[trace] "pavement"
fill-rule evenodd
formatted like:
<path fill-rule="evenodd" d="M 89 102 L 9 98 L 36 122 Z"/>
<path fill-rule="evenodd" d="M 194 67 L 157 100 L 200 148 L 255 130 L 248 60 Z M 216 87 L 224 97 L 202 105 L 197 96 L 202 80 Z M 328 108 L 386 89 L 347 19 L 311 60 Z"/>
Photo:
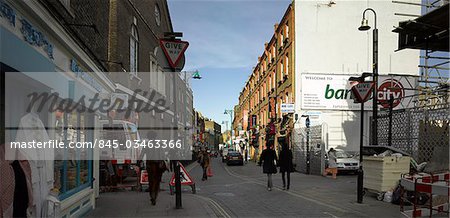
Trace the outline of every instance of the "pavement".
<path fill-rule="evenodd" d="M 198 164 L 194 163 L 186 167 L 196 182 L 197 194 L 192 194 L 190 187 L 183 186 L 182 198 L 183 209 L 175 209 L 175 197 L 169 194 L 168 187 L 169 173 L 165 173 L 161 186 L 162 190 L 158 198 L 156 206 L 150 205 L 148 193 L 144 192 L 126 191 L 101 194 L 97 201 L 97 208 L 87 215 L 93 217 L 146 217 L 150 216 L 161 217 L 165 216 L 176 217 L 401 217 L 399 206 L 377 200 L 375 195 L 365 195 L 363 204 L 356 203 L 356 175 L 339 175 L 336 180 L 327 177 L 291 173 L 291 188 L 288 192 L 281 189 L 282 182 L 280 173 L 273 175 L 274 190 L 270 191 L 266 190 L 266 175 L 262 173 L 262 169 L 252 162 L 247 163 L 243 166 L 228 166 L 220 161 L 220 157 L 212 160 L 213 176 L 206 181 L 201 181 L 202 171 Z"/>

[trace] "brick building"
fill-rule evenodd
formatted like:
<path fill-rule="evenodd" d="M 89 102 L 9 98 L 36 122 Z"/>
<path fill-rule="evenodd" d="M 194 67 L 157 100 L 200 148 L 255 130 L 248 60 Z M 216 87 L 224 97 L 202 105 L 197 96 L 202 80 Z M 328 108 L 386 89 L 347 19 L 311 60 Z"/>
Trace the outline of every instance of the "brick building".
<path fill-rule="evenodd" d="M 294 19 L 292 5 L 289 5 L 279 24 L 274 24 L 274 33 L 269 42 L 264 44 L 264 51 L 260 57 L 258 57 L 258 61 L 239 96 L 239 103 L 235 108 L 235 114 L 233 124 L 235 135 L 239 133 L 238 129 L 242 126 L 242 130 L 248 131 L 250 138 L 252 133 L 259 132 L 256 141 L 251 142 L 250 156 L 257 155 L 264 149 L 265 141 L 265 128 L 272 118 L 276 122 L 278 131 L 281 127 L 282 120 L 285 114 L 281 113 L 280 106 L 283 103 L 293 103 L 294 99 L 293 93 L 294 87 L 293 81 L 295 76 L 293 64 L 294 50 L 293 42 L 294 34 Z M 278 148 L 278 142 L 274 145 Z"/>

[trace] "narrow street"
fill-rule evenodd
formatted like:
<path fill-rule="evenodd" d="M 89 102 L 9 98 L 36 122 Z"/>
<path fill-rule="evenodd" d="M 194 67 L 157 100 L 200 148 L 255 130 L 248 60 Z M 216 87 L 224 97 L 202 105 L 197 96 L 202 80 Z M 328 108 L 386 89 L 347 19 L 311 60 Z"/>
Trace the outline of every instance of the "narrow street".
<path fill-rule="evenodd" d="M 385 217 L 450 217 L 450 67 L 449 24 L 450 0 L 355 0 L 54 0 L 0 0 L 0 217 L 74 218 L 83 217 Z M 290 172 L 289 191 L 283 185 L 282 174 Z"/>
<path fill-rule="evenodd" d="M 262 169 L 253 162 L 249 162 L 243 166 L 228 166 L 217 158 L 212 160 L 213 176 L 206 181 L 201 181 L 202 170 L 196 162 L 186 167 L 196 182 L 197 190 L 196 194 L 191 193 L 190 187 L 183 187 L 183 209 L 175 210 L 175 197 L 170 195 L 167 186 L 168 182 L 162 183 L 161 191 L 156 206 L 151 206 L 148 197 L 148 193 L 124 192 L 120 192 L 101 194 L 97 202 L 97 208 L 89 215 L 93 217 L 100 216 L 113 216 L 117 217 L 130 216 L 165 216 L 238 217 L 273 217 L 280 216 L 287 217 L 291 216 L 310 217 L 396 217 L 400 216 L 399 206 L 375 200 L 374 196 L 369 195 L 365 197 L 364 204 L 356 204 L 356 176 L 350 175 L 341 175 L 335 180 L 325 177 L 295 173 L 291 173 L 291 188 L 288 192 L 281 189 L 282 183 L 280 173 L 274 175 L 274 189 L 269 192 L 266 188 L 266 176 L 262 173 Z M 166 182 L 169 178 L 169 173 L 165 173 L 164 178 Z M 121 209 L 117 211 L 111 209 L 120 207 Z M 136 203 L 131 205 L 130 201 Z"/>

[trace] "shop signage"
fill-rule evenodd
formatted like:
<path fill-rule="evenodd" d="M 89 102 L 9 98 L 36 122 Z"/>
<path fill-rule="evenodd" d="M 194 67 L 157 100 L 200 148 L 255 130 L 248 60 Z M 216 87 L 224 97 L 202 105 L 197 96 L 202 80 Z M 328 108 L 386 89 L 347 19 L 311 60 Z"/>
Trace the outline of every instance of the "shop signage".
<path fill-rule="evenodd" d="M 78 65 L 76 61 L 72 59 L 71 62 L 70 67 L 71 71 L 75 73 L 78 79 L 79 78 L 80 78 L 92 87 L 99 92 L 103 91 L 102 90 L 102 87 L 100 83 L 98 83 L 98 81 L 86 72 L 82 70 L 82 68 Z"/>
<path fill-rule="evenodd" d="M 280 106 L 282 114 L 283 113 L 295 113 L 295 108 L 294 104 L 288 103 L 282 103 Z"/>
<path fill-rule="evenodd" d="M 160 45 L 166 56 L 170 65 L 172 68 L 176 68 L 177 65 L 181 58 L 184 54 L 185 50 L 188 48 L 189 44 L 187 41 L 175 40 L 171 40 L 161 39 L 160 41 Z"/>
<path fill-rule="evenodd" d="M 50 59 L 54 59 L 53 52 L 53 46 L 42 32 L 37 29 L 29 22 L 23 17 L 18 15 L 13 8 L 6 3 L 4 1 L 0 0 L 0 16 L 7 20 L 12 27 L 16 28 L 16 16 L 20 22 L 20 31 L 25 41 L 31 45 L 37 47 L 42 48 L 47 55 Z"/>
<path fill-rule="evenodd" d="M 358 74 L 347 75 L 323 74 L 302 74 L 302 80 L 301 109 L 325 110 L 360 110 L 360 104 L 353 101 L 353 95 L 351 89 L 351 85 L 349 81 L 349 77 L 358 77 Z M 380 108 L 385 108 L 389 107 L 388 102 L 391 96 L 395 99 L 394 108 L 399 109 L 407 107 L 412 102 L 412 98 L 405 98 L 405 97 L 414 95 L 418 82 L 417 77 L 405 75 L 406 76 L 394 75 L 384 75 L 379 77 L 377 96 L 378 98 Z M 365 110 L 372 110 L 372 100 L 370 99 L 364 105 Z"/>

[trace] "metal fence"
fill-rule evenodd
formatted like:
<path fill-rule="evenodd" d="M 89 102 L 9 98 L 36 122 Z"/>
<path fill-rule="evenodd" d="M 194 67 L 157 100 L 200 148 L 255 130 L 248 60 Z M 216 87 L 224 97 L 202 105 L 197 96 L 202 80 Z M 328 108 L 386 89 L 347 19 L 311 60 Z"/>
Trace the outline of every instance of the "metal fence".
<path fill-rule="evenodd" d="M 309 140 L 310 174 L 321 175 L 325 166 L 325 143 L 326 141 L 324 136 L 323 125 L 319 125 L 317 126 L 313 126 L 309 128 Z M 308 128 L 304 127 L 305 128 L 300 128 L 294 129 L 294 135 L 292 139 L 294 162 L 295 167 L 296 165 L 296 171 L 303 173 L 307 173 L 307 159 L 308 155 L 307 150 L 308 138 Z"/>
<path fill-rule="evenodd" d="M 450 109 L 448 102 L 444 101 L 446 103 L 429 105 L 407 109 L 381 112 L 378 118 L 378 145 L 391 146 L 401 150 L 409 154 L 418 162 L 428 162 L 440 159 L 448 163 L 449 154 L 448 150 L 449 144 L 449 131 Z"/>

